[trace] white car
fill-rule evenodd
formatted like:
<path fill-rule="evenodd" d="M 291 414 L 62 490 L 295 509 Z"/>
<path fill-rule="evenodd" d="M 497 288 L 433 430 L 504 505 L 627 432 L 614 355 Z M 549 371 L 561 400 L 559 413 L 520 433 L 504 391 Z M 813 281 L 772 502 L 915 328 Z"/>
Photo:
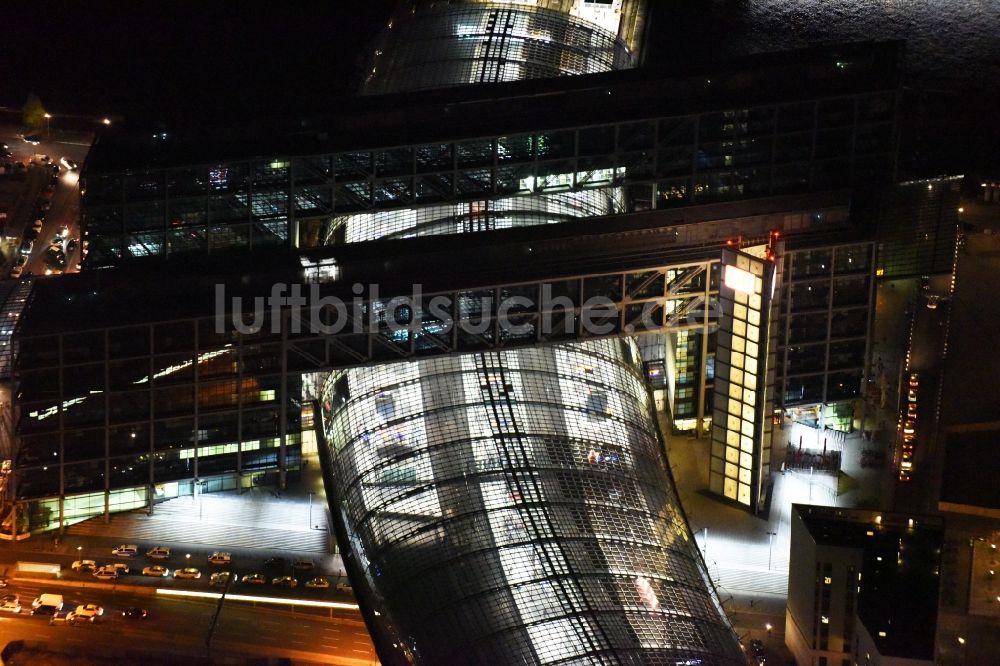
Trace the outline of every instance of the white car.
<path fill-rule="evenodd" d="M 21 606 L 19 602 L 19 597 L 16 595 L 5 595 L 0 601 L 0 611 L 4 611 L 8 612 L 17 613 L 21 613 Z"/>
<path fill-rule="evenodd" d="M 129 545 L 123 544 L 113 549 L 112 554 L 119 557 L 132 557 L 138 554 L 138 547 L 135 545 Z"/>
<path fill-rule="evenodd" d="M 232 558 L 230 553 L 224 552 L 214 552 L 208 556 L 208 563 L 215 565 L 227 565 L 231 563 Z"/>
<path fill-rule="evenodd" d="M 161 565 L 153 565 L 142 568 L 142 575 L 147 576 L 160 577 L 164 577 L 168 576 L 170 572 L 169 569 Z"/>
<path fill-rule="evenodd" d="M 349 581 L 345 581 L 336 583 L 336 591 L 351 594 L 353 594 L 353 587 Z"/>
<path fill-rule="evenodd" d="M 118 572 L 116 569 L 107 567 L 101 567 L 93 572 L 93 576 L 101 580 L 113 580 L 118 578 Z"/>
<path fill-rule="evenodd" d="M 174 573 L 174 578 L 181 579 L 199 579 L 201 576 L 201 572 L 196 568 L 187 567 L 189 568 L 178 569 Z"/>
<path fill-rule="evenodd" d="M 67 158 L 67 157 L 63 156 L 60 160 L 60 162 L 66 169 L 71 170 L 75 170 L 78 168 L 78 164 L 74 161 Z"/>
<path fill-rule="evenodd" d="M 96 617 L 103 615 L 104 611 L 102 607 L 95 604 L 87 604 L 83 605 L 78 605 L 74 612 L 74 618 L 88 620 L 92 622 L 94 621 Z"/>
<path fill-rule="evenodd" d="M 82 560 L 77 560 L 72 563 L 71 568 L 75 571 L 92 571 L 96 569 L 96 562 L 93 560 L 89 560 L 86 559 Z"/>
<path fill-rule="evenodd" d="M 171 553 L 170 548 L 166 547 L 154 547 L 146 553 L 147 557 L 154 559 L 169 559 Z"/>
<path fill-rule="evenodd" d="M 211 574 L 209 584 L 214 587 L 223 587 L 227 586 L 233 574 L 230 572 L 218 572 Z"/>

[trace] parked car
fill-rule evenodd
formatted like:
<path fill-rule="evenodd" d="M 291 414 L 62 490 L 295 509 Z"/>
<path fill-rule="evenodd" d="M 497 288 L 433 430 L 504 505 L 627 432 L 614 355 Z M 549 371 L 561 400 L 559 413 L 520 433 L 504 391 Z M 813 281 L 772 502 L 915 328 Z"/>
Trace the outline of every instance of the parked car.
<path fill-rule="evenodd" d="M 85 560 L 79 560 L 72 562 L 71 569 L 82 572 L 87 571 L 92 571 L 97 568 L 95 560 L 83 559 Z"/>
<path fill-rule="evenodd" d="M 349 581 L 342 581 L 337 583 L 335 588 L 337 592 L 353 594 L 353 587 Z"/>
<path fill-rule="evenodd" d="M 266 584 L 266 578 L 263 574 L 256 573 L 243 576 L 242 581 L 244 584 L 261 585 Z"/>
<path fill-rule="evenodd" d="M 232 573 L 227 571 L 228 572 L 218 572 L 211 574 L 209 584 L 214 587 L 226 587 L 233 575 Z"/>
<path fill-rule="evenodd" d="M 300 571 L 310 571 L 314 568 L 314 564 L 312 560 L 306 559 L 296 559 L 292 565 L 293 569 Z"/>
<path fill-rule="evenodd" d="M 168 559 L 171 553 L 170 548 L 166 547 L 155 547 L 148 551 L 147 550 L 146 556 L 152 559 Z"/>
<path fill-rule="evenodd" d="M 181 579 L 198 579 L 201 577 L 201 573 L 199 569 L 191 567 L 179 569 L 174 572 L 174 578 Z"/>
<path fill-rule="evenodd" d="M 121 615 L 125 618 L 130 619 L 145 619 L 148 615 L 147 610 L 139 607 L 129 607 L 121 611 Z"/>
<path fill-rule="evenodd" d="M 296 579 L 290 576 L 280 576 L 282 577 L 277 577 L 272 580 L 272 585 L 291 588 L 295 588 L 298 584 Z"/>
<path fill-rule="evenodd" d="M 329 581 L 323 577 L 315 577 L 305 582 L 305 587 L 311 589 L 328 589 L 330 585 Z"/>
<path fill-rule="evenodd" d="M 224 552 L 214 552 L 208 556 L 208 563 L 215 565 L 227 565 L 231 563 L 232 558 L 230 553 Z"/>
<path fill-rule="evenodd" d="M 119 557 L 132 557 L 138 554 L 138 547 L 133 544 L 122 544 L 112 550 L 112 554 Z"/>
<path fill-rule="evenodd" d="M 109 569 L 113 569 L 118 572 L 119 575 L 126 575 L 130 573 L 130 569 L 128 565 L 122 562 L 107 564 L 102 568 Z"/>
<path fill-rule="evenodd" d="M 143 568 L 142 575 L 147 576 L 160 577 L 164 577 L 168 576 L 170 572 L 169 569 L 161 565 L 151 565 Z"/>
<path fill-rule="evenodd" d="M 269 570 L 278 569 L 282 569 L 287 566 L 287 562 L 284 558 L 276 557 L 271 557 L 264 562 L 264 568 Z"/>

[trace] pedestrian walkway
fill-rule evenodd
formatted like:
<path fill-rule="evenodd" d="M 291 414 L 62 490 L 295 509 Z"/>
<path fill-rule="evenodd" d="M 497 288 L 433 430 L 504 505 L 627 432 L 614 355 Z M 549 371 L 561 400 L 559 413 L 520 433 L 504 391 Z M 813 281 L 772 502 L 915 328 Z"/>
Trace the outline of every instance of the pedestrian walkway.
<path fill-rule="evenodd" d="M 305 553 L 329 553 L 332 545 L 327 518 L 326 501 L 318 461 L 304 467 L 301 480 L 282 493 L 271 487 L 256 487 L 243 492 L 230 491 L 175 498 L 155 505 L 152 516 L 142 510 L 112 515 L 106 524 L 103 517 L 96 517 L 68 528 L 69 536 L 112 537 L 130 541 L 203 544 L 221 549 L 254 549 L 283 550 Z"/>
<path fill-rule="evenodd" d="M 253 497 L 228 492 L 205 494 L 197 498 L 181 497 L 158 504 L 152 516 L 142 512 L 132 512 L 112 515 L 108 524 L 100 516 L 77 524 L 68 529 L 69 536 L 119 537 L 125 540 L 152 542 L 183 542 L 208 545 L 222 549 L 254 548 L 322 553 L 328 552 L 325 514 L 321 503 L 313 507 L 314 516 L 323 515 L 323 529 L 314 529 L 310 524 L 308 504 L 297 501 L 261 501 Z"/>

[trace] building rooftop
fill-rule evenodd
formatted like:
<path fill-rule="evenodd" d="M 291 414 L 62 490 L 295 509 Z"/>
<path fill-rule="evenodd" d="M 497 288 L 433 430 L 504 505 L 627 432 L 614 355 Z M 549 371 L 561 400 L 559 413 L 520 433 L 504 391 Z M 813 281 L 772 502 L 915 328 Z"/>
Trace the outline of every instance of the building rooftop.
<path fill-rule="evenodd" d="M 172 128 L 116 124 L 98 138 L 86 162 L 84 174 L 112 173 L 263 158 L 329 153 L 628 121 L 667 115 L 677 115 L 815 97 L 894 89 L 898 84 L 897 71 L 902 52 L 902 41 L 855 43 L 805 49 L 793 52 L 754 55 L 730 61 L 666 68 L 642 68 L 589 75 L 459 87 L 384 96 L 361 96 L 348 99 L 327 117 L 303 119 L 271 119 L 237 126 Z"/>
<path fill-rule="evenodd" d="M 990 423 L 979 426 L 951 429 L 946 436 L 944 465 L 940 500 L 944 503 L 989 510 L 1000 510 L 1000 495 L 997 491 L 997 481 L 1000 477 L 1000 423 Z"/>
<path fill-rule="evenodd" d="M 793 505 L 793 511 L 803 522 L 817 545 L 860 549 L 862 554 L 857 613 L 883 656 L 930 660 L 934 658 L 934 628 L 937 623 L 940 555 L 943 535 L 943 521 L 938 517 L 888 514 L 877 511 L 801 505 Z"/>

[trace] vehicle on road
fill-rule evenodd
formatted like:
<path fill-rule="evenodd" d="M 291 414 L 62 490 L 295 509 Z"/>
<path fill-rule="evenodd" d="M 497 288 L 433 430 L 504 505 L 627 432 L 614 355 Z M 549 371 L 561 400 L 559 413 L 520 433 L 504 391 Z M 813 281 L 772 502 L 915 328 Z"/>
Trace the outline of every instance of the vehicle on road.
<path fill-rule="evenodd" d="M 11 270 L 10 275 L 13 278 L 20 278 L 24 272 L 25 268 L 29 261 L 29 256 L 26 254 L 19 254 Z"/>
<path fill-rule="evenodd" d="M 243 576 L 242 581 L 245 584 L 259 585 L 263 585 L 267 582 L 266 578 L 263 574 L 257 573 L 256 573 Z"/>
<path fill-rule="evenodd" d="M 42 593 L 32 601 L 32 614 L 43 615 L 52 615 L 62 609 L 63 601 L 63 596 L 58 594 Z"/>
<path fill-rule="evenodd" d="M 112 569 L 117 571 L 119 575 L 126 575 L 130 573 L 130 567 L 126 564 L 122 562 L 118 562 L 116 563 L 108 564 L 101 567 L 107 569 Z"/>
<path fill-rule="evenodd" d="M 83 572 L 88 571 L 94 571 L 97 567 L 96 562 L 93 560 L 83 559 L 85 560 L 77 560 L 72 563 L 71 568 L 75 571 Z"/>
<path fill-rule="evenodd" d="M 296 579 L 290 576 L 280 576 L 282 577 L 277 577 L 272 580 L 272 585 L 282 587 L 295 588 L 298 584 Z"/>
<path fill-rule="evenodd" d="M 33 145 L 38 145 L 41 143 L 42 137 L 36 134 L 32 134 L 30 135 L 21 135 L 20 138 L 26 143 Z"/>
<path fill-rule="evenodd" d="M 215 565 L 227 565 L 231 563 L 232 559 L 231 554 L 226 552 L 214 552 L 208 556 L 208 563 Z"/>
<path fill-rule="evenodd" d="M 330 585 L 329 581 L 323 577 L 315 577 L 305 582 L 305 587 L 311 589 L 328 589 Z"/>
<path fill-rule="evenodd" d="M 927 299 L 926 307 L 929 309 L 937 309 L 941 300 L 941 297 L 937 295 L 930 295 Z"/>
<path fill-rule="evenodd" d="M 133 544 L 124 544 L 118 546 L 112 550 L 112 554 L 119 557 L 134 557 L 138 552 L 138 547 Z"/>
<path fill-rule="evenodd" d="M 21 607 L 18 595 L 4 595 L 0 601 L 0 611 L 4 611 L 8 612 L 17 613 L 21 613 Z"/>
<path fill-rule="evenodd" d="M 306 559 L 298 559 L 293 562 L 292 566 L 294 570 L 303 571 L 310 571 L 314 568 L 314 564 L 312 560 Z"/>
<path fill-rule="evenodd" d="M 146 576 L 161 577 L 165 577 L 169 575 L 169 569 L 161 565 L 151 565 L 143 568 L 142 575 Z"/>
<path fill-rule="evenodd" d="M 758 639 L 752 639 L 749 644 L 749 651 L 757 664 L 762 666 L 766 661 L 766 649 L 764 643 Z"/>
<path fill-rule="evenodd" d="M 217 587 L 226 587 L 233 576 L 231 572 L 225 571 L 227 572 L 218 572 L 211 574 L 209 582 L 210 586 Z"/>
<path fill-rule="evenodd" d="M 19 249 L 20 254 L 25 256 L 30 255 L 33 249 L 34 243 L 33 239 L 26 236 L 22 242 Z"/>
<path fill-rule="evenodd" d="M 74 160 L 69 159 L 65 156 L 60 159 L 60 163 L 67 169 L 72 171 L 78 169 L 78 165 Z"/>
<path fill-rule="evenodd" d="M 70 238 L 66 244 L 66 252 L 71 253 L 75 251 L 79 245 L 79 242 L 77 238 Z"/>
<path fill-rule="evenodd" d="M 271 557 L 264 562 L 264 568 L 269 570 L 278 569 L 284 569 L 287 565 L 287 560 L 283 558 L 279 557 Z"/>
<path fill-rule="evenodd" d="M 113 568 L 101 567 L 93 572 L 93 576 L 101 580 L 116 580 L 118 577 L 118 571 Z"/>
<path fill-rule="evenodd" d="M 199 569 L 191 567 L 179 569 L 174 572 L 174 578 L 179 579 L 198 579 L 201 577 L 201 573 Z"/>
<path fill-rule="evenodd" d="M 337 592 L 353 594 L 353 587 L 349 581 L 342 581 L 337 583 L 335 588 Z"/>
<path fill-rule="evenodd" d="M 122 610 L 121 614 L 124 618 L 131 619 L 145 619 L 148 615 L 147 610 L 139 607 L 130 607 Z"/>
<path fill-rule="evenodd" d="M 155 547 L 148 551 L 147 550 L 146 556 L 152 559 L 169 559 L 171 553 L 170 548 L 166 547 Z"/>
<path fill-rule="evenodd" d="M 35 234 L 40 233 L 44 225 L 43 219 L 36 219 L 32 225 L 32 229 Z"/>
<path fill-rule="evenodd" d="M 63 611 L 59 611 L 52 614 L 49 620 L 49 625 L 62 624 L 73 624 L 76 618 L 75 615 L 72 611 L 67 612 Z"/>
<path fill-rule="evenodd" d="M 103 615 L 104 611 L 103 607 L 96 604 L 86 604 L 82 605 L 78 605 L 74 612 L 75 616 L 81 619 L 86 619 L 93 622 L 95 618 Z"/>

